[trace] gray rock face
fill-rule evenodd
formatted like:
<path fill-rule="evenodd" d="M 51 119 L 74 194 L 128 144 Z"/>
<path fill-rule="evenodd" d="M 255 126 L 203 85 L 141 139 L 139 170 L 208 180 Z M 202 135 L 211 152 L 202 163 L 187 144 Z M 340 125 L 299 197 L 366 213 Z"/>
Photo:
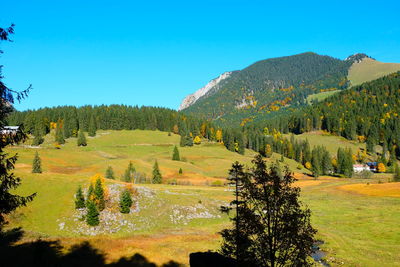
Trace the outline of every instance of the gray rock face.
<path fill-rule="evenodd" d="M 200 98 L 205 95 L 211 90 L 217 87 L 221 81 L 222 81 L 229 77 L 233 73 L 231 72 L 225 72 L 218 77 L 212 80 L 205 86 L 194 93 L 189 95 L 184 98 L 178 110 L 182 110 L 187 108 L 192 105 Z"/>

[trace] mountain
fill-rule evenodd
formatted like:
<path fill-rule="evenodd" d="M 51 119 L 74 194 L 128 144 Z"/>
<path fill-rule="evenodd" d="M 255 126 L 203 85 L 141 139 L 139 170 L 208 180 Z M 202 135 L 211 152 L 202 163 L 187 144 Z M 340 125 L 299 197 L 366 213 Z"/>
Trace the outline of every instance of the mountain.
<path fill-rule="evenodd" d="M 351 84 L 365 80 L 371 77 L 380 77 L 396 70 L 396 66 L 389 69 L 385 63 L 377 64 L 366 64 L 370 62 L 378 62 L 364 54 L 355 54 L 343 60 L 310 52 L 290 56 L 274 58 L 259 61 L 242 70 L 223 74 L 192 95 L 185 98 L 179 109 L 186 113 L 213 120 L 222 125 L 244 125 L 249 122 L 272 117 L 308 104 L 307 97 L 322 93 L 324 94 L 349 88 Z M 385 66 L 382 71 L 378 66 Z"/>
<path fill-rule="evenodd" d="M 224 79 L 229 78 L 232 73 L 233 72 L 225 72 L 218 77 L 212 80 L 205 86 L 195 92 L 195 93 L 191 94 L 184 98 L 178 110 L 182 110 L 192 105 L 201 97 L 205 95 L 210 91 L 215 90 L 215 91 L 219 89 L 219 85 Z"/>

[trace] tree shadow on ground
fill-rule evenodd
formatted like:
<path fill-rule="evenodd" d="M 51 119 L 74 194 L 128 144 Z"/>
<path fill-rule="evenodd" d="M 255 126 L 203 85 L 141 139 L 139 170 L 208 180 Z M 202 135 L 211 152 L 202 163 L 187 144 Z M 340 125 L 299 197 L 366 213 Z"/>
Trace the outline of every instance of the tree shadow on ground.
<path fill-rule="evenodd" d="M 101 251 L 91 246 L 89 242 L 85 241 L 75 245 L 68 249 L 61 246 L 59 241 L 37 240 L 20 244 L 16 243 L 23 237 L 23 231 L 19 228 L 0 232 L 0 253 L 1 257 L 0 261 L 2 266 L 44 266 L 71 267 L 69 266 L 80 267 L 96 266 L 121 267 L 129 266 L 134 267 L 157 267 L 157 264 L 151 262 L 141 254 L 135 254 L 130 257 L 123 257 L 116 261 L 110 263 L 106 263 L 106 255 Z M 163 267 L 178 267 L 183 265 L 173 261 L 160 265 Z"/>

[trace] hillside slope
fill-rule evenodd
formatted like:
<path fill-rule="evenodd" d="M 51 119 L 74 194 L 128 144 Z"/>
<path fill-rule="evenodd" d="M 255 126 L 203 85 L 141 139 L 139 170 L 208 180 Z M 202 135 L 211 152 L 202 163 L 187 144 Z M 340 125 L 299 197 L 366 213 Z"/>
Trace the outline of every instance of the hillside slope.
<path fill-rule="evenodd" d="M 356 62 L 349 68 L 348 78 L 352 86 L 357 85 L 362 83 L 374 80 L 386 75 L 400 70 L 400 63 L 386 63 L 380 62 L 370 58 L 363 58 L 360 62 Z"/>
<path fill-rule="evenodd" d="M 305 100 L 308 95 L 325 91 L 343 89 L 347 88 L 347 72 L 353 61 L 352 57 L 345 61 L 327 56 L 320 55 L 310 52 L 300 54 L 291 56 L 275 58 L 259 61 L 240 71 L 235 72 L 229 77 L 219 83 L 218 90 L 212 90 L 205 95 L 199 98 L 195 103 L 184 110 L 187 113 L 192 113 L 213 119 L 218 119 L 222 123 L 226 122 L 247 120 L 248 121 L 257 116 L 264 115 L 277 111 L 285 107 L 304 104 Z"/>

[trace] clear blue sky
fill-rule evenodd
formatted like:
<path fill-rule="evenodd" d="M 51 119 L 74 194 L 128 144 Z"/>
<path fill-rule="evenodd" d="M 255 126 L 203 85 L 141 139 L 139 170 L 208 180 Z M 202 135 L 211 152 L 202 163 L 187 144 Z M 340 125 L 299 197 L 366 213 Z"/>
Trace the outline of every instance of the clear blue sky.
<path fill-rule="evenodd" d="M 226 71 L 241 69 L 258 60 L 310 51 L 343 59 L 352 53 L 363 52 L 383 62 L 400 62 L 400 5 L 398 1 L 266 1 L 221 1 L 217 0 L 185 1 L 110 1 L 68 0 L 34 1 L 2 0 L 0 26 L 5 27 L 12 23 L 16 24 L 16 33 L 13 37 L 14 43 L 0 43 L 5 53 L 0 59 L 6 83 L 14 89 L 23 89 L 30 83 L 34 88 L 28 99 L 15 107 L 20 110 L 54 105 L 119 104 L 163 106 L 176 109 L 184 96 L 203 86 L 211 79 Z"/>

